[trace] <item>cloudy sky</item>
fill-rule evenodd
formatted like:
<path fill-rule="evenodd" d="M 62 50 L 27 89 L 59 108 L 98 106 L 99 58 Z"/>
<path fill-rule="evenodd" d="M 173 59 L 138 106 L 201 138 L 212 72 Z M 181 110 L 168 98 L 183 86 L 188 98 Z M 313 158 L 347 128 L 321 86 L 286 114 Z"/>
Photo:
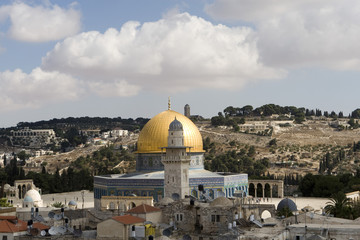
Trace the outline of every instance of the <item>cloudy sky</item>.
<path fill-rule="evenodd" d="M 191 105 L 191 113 L 212 117 L 229 105 L 240 107 L 249 104 L 255 107 L 270 103 L 316 109 L 342 111 L 346 114 L 359 107 L 360 71 L 360 0 L 189 0 L 185 1 L 171 0 L 81 0 L 77 1 L 63 0 L 1 0 L 0 5 L 0 127 L 14 126 L 21 121 L 34 121 L 73 116 L 142 117 L 151 117 L 167 108 L 167 97 L 172 96 L 172 109 L 182 112 L 185 104 Z"/>

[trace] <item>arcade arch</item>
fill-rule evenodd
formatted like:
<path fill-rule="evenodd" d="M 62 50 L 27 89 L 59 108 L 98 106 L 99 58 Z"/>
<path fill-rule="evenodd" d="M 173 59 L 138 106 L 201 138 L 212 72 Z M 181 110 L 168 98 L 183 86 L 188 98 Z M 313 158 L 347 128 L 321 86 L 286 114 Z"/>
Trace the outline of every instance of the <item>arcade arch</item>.
<path fill-rule="evenodd" d="M 249 195 L 251 195 L 256 198 L 260 197 L 265 198 L 269 198 L 278 197 L 283 198 L 284 196 L 284 188 L 283 181 L 281 180 L 250 180 L 248 181 L 249 185 Z"/>

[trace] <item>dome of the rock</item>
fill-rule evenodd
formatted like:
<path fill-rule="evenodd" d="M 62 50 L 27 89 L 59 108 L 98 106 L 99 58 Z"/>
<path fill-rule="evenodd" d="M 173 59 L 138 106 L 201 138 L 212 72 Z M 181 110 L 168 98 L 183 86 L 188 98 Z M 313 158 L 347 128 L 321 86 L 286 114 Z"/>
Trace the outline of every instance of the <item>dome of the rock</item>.
<path fill-rule="evenodd" d="M 171 110 L 167 110 L 160 113 L 151 119 L 144 127 L 141 131 L 139 137 L 137 145 L 137 153 L 154 153 L 161 152 L 161 147 L 167 147 L 168 143 L 167 144 L 168 136 L 169 126 L 175 119 L 180 122 L 183 128 L 184 134 L 184 145 L 191 147 L 190 152 L 204 152 L 203 147 L 203 143 L 201 135 L 198 129 L 194 123 L 190 119 L 179 113 L 175 111 Z"/>

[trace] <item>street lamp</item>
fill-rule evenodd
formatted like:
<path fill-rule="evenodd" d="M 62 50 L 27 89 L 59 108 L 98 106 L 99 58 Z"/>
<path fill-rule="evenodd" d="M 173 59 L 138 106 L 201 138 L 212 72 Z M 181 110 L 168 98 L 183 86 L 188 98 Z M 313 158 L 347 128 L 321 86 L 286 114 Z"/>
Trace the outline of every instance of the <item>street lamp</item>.
<path fill-rule="evenodd" d="M 84 197 L 85 191 L 83 190 L 81 191 L 82 199 L 82 209 L 84 209 Z"/>
<path fill-rule="evenodd" d="M 307 215 L 306 214 L 308 211 L 308 209 L 304 208 L 301 210 L 305 212 L 305 232 L 304 239 L 306 240 L 307 239 L 306 234 L 307 236 L 307 228 L 306 217 Z"/>
<path fill-rule="evenodd" d="M 296 199 L 298 196 L 298 194 L 294 194 L 293 196 L 295 200 L 295 205 L 296 203 Z"/>

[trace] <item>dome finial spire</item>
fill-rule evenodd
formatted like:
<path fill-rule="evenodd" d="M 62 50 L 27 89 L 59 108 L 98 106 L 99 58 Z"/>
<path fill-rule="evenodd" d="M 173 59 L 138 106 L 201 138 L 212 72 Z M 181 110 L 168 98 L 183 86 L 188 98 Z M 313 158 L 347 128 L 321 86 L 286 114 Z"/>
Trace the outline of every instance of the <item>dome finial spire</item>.
<path fill-rule="evenodd" d="M 171 110 L 171 104 L 170 95 L 168 98 L 168 110 Z"/>

